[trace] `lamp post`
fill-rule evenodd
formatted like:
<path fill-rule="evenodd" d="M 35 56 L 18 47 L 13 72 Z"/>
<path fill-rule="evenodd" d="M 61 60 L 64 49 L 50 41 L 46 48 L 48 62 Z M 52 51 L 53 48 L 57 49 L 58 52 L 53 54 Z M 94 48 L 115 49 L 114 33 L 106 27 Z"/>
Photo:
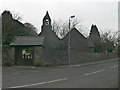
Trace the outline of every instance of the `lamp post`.
<path fill-rule="evenodd" d="M 69 27 L 68 40 L 68 65 L 70 65 L 70 60 L 71 62 L 70 58 L 71 60 L 70 55 L 70 47 L 71 49 L 70 42 L 70 28 L 71 30 L 70 25 L 71 24 L 70 19 L 75 17 L 75 15 L 72 16 L 70 16 L 69 19 Z"/>

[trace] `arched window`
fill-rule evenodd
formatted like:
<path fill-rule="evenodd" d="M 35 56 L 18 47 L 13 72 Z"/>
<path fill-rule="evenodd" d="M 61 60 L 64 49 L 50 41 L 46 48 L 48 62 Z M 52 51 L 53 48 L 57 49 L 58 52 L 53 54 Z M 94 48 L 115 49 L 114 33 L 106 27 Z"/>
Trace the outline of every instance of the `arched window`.
<path fill-rule="evenodd" d="M 45 25 L 49 25 L 49 20 L 47 18 L 45 21 Z"/>

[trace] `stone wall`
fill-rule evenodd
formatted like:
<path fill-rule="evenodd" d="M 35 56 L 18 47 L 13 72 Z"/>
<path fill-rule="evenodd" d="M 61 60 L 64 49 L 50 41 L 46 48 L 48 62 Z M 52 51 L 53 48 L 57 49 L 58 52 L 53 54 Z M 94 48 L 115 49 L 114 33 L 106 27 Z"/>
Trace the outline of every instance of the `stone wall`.
<path fill-rule="evenodd" d="M 6 66 L 14 65 L 14 48 L 9 46 L 2 46 L 2 65 L 8 65 Z"/>
<path fill-rule="evenodd" d="M 37 46 L 35 47 L 34 48 L 34 64 L 35 66 L 39 65 L 37 66 L 41 65 L 41 61 L 42 57 L 41 52 L 42 54 L 42 47 L 41 46 Z"/>
<path fill-rule="evenodd" d="M 48 66 L 63 65 L 67 65 L 68 63 L 68 50 L 47 50 L 43 47 L 41 46 L 37 46 L 35 47 L 34 48 L 34 66 Z M 71 57 L 70 55 L 71 61 L 70 59 L 70 64 L 78 64 L 91 62 L 105 60 L 115 58 L 119 57 L 118 56 L 118 54 L 116 53 L 93 53 L 81 52 L 76 50 L 72 50 L 70 51 L 71 53 L 70 52 Z M 14 65 L 14 48 L 7 46 L 3 46 L 2 49 L 2 65 Z"/>
<path fill-rule="evenodd" d="M 67 51 L 61 50 L 51 50 L 53 51 L 49 50 L 45 50 L 44 48 L 41 48 L 40 52 L 35 52 L 39 54 L 37 56 L 40 58 L 36 58 L 35 61 L 41 65 L 39 66 L 49 66 L 53 65 L 51 66 L 60 65 L 64 65 L 68 64 L 68 51 L 66 50 Z M 119 57 L 118 56 L 118 54 L 116 53 L 89 53 L 85 52 L 71 51 L 70 58 L 71 58 L 70 63 L 71 64 L 78 64 L 92 62 L 96 61 L 100 61 L 110 59 Z"/>
<path fill-rule="evenodd" d="M 62 65 L 67 64 L 68 54 L 67 52 L 62 50 L 56 51 L 52 50 L 54 51 L 45 51 L 42 53 L 43 59 L 42 63 L 43 61 L 45 65 Z"/>
<path fill-rule="evenodd" d="M 105 60 L 112 59 L 113 58 L 117 58 L 118 56 L 118 54 L 116 53 L 88 53 L 86 52 L 82 53 L 84 52 L 71 51 L 71 63 L 73 64 L 84 63 L 93 62 Z"/>

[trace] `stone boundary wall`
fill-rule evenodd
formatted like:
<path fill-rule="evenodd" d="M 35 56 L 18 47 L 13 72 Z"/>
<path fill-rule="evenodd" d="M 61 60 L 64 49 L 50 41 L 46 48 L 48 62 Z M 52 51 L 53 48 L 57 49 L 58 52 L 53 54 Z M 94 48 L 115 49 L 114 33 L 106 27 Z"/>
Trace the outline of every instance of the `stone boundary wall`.
<path fill-rule="evenodd" d="M 64 65 L 68 64 L 68 51 L 66 50 L 45 50 L 44 48 L 40 47 L 34 47 L 34 65 L 37 66 L 51 66 L 60 65 Z M 71 56 L 70 64 L 78 64 L 91 62 L 104 60 L 108 59 L 117 58 L 118 56 L 118 54 L 116 53 L 95 53 L 81 52 L 73 50 L 71 50 L 71 54 L 70 58 Z M 9 46 L 2 46 L 2 65 L 8 65 L 6 66 L 13 65 L 14 65 L 14 48 L 13 48 Z"/>
<path fill-rule="evenodd" d="M 14 65 L 14 48 L 13 48 L 9 46 L 2 46 L 2 65 L 4 65 L 9 66 Z"/>
<path fill-rule="evenodd" d="M 54 51 L 50 52 L 52 51 L 44 51 L 42 54 L 43 58 L 42 62 L 46 63 L 44 64 L 53 65 L 62 65 L 67 64 L 68 56 L 68 55 L 67 51 L 61 51 L 63 50 L 57 51 L 52 50 Z"/>
<path fill-rule="evenodd" d="M 105 60 L 115 58 L 119 57 L 118 56 L 118 54 L 116 53 L 87 53 L 83 52 L 85 53 L 73 51 L 71 54 L 71 62 L 72 64 L 83 63 L 93 62 Z"/>
<path fill-rule="evenodd" d="M 70 55 L 71 61 L 70 59 L 70 64 L 76 64 L 85 63 L 97 61 L 107 60 L 108 59 L 117 58 L 118 56 L 118 54 L 116 53 L 91 53 L 83 52 L 71 51 L 71 57 Z M 50 51 L 48 50 L 44 51 L 46 50 L 42 51 L 40 60 L 41 65 L 45 66 L 56 65 L 64 65 L 68 64 L 68 51 L 61 50 L 57 51 L 56 50 Z"/>

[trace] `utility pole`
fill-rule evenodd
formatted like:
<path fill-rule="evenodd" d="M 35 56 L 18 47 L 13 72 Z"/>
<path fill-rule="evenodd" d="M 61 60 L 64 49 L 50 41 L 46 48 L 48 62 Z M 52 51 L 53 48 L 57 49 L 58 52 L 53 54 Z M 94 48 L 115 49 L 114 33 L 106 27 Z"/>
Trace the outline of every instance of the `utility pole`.
<path fill-rule="evenodd" d="M 70 52 L 70 47 L 71 49 L 70 42 L 70 30 L 71 30 L 70 26 L 71 24 L 70 19 L 75 17 L 75 15 L 71 16 L 69 18 L 69 26 L 68 39 L 68 65 L 70 65 L 71 60 L 70 55 L 71 57 Z"/>

